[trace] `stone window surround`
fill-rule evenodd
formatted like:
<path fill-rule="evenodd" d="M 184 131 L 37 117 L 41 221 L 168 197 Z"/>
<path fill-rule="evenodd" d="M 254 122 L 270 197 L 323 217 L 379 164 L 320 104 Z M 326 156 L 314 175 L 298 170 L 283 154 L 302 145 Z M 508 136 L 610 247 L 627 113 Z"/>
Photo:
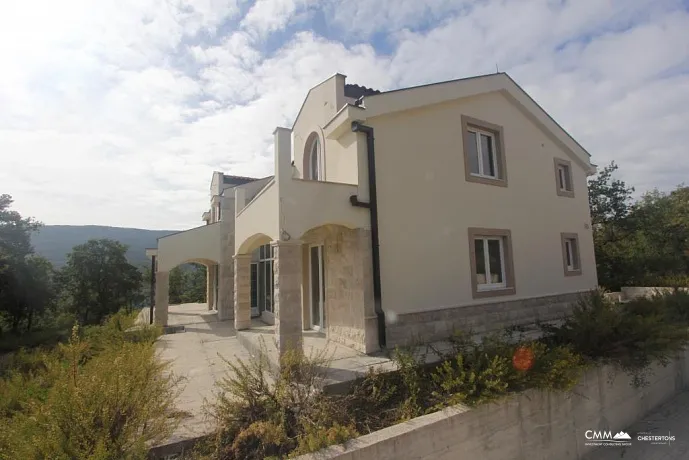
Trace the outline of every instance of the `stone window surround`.
<path fill-rule="evenodd" d="M 504 135 L 504 131 L 502 126 L 491 123 L 464 115 L 461 115 L 461 120 L 463 144 L 463 148 L 465 172 L 465 178 L 467 182 L 471 182 L 504 187 L 508 187 L 508 177 L 507 173 Z M 468 154 L 469 150 L 469 137 L 468 132 L 470 127 L 489 132 L 493 135 L 496 141 L 495 145 L 497 157 L 497 165 L 500 178 L 494 179 L 489 177 L 477 176 L 472 174 L 470 168 L 470 163 Z"/>
<path fill-rule="evenodd" d="M 561 233 L 561 238 L 562 258 L 563 264 L 564 276 L 568 277 L 571 276 L 578 276 L 582 274 L 582 271 L 580 253 L 581 253 L 578 235 L 577 233 L 566 233 Z M 568 269 L 567 263 L 567 259 L 566 240 L 571 239 L 575 241 L 576 251 L 575 257 L 578 263 L 578 267 L 573 270 Z"/>
<path fill-rule="evenodd" d="M 554 168 L 556 191 L 558 196 L 573 198 L 575 197 L 574 188 L 573 177 L 572 164 L 570 161 L 555 157 L 554 160 Z M 562 190 L 559 185 L 559 167 L 563 166 L 567 169 L 569 182 L 571 190 Z"/>
<path fill-rule="evenodd" d="M 478 228 L 470 227 L 468 230 L 468 238 L 469 248 L 472 297 L 475 299 L 512 295 L 516 294 L 516 285 L 515 281 L 511 232 L 509 229 L 500 229 Z M 475 244 L 474 243 L 475 238 L 484 236 L 491 237 L 502 237 L 504 242 L 503 251 L 504 251 L 505 275 L 506 288 L 496 289 L 479 291 L 477 287 L 476 262 Z"/>

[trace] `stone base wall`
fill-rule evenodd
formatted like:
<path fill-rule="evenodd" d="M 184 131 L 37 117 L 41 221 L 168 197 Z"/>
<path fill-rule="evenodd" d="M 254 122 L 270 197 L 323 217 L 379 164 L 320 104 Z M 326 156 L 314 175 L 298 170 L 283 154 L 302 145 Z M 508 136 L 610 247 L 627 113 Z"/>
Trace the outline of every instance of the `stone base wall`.
<path fill-rule="evenodd" d="M 310 288 L 309 257 L 308 246 L 312 244 L 324 244 L 325 278 L 325 331 L 328 339 L 365 353 L 370 353 L 379 350 L 376 336 L 370 334 L 376 330 L 370 328 L 368 318 L 372 315 L 373 305 L 371 262 L 370 229 L 351 229 L 334 225 L 328 225 L 312 230 L 303 236 L 301 240 L 305 243 L 304 258 L 304 288 L 303 319 L 305 328 L 310 327 Z"/>
<path fill-rule="evenodd" d="M 580 299 L 582 293 L 568 293 L 564 294 L 518 300 L 502 301 L 398 315 L 393 322 L 387 324 L 386 329 L 387 344 L 388 348 L 435 341 L 445 340 L 459 330 L 476 333 L 487 333 L 511 326 L 533 324 L 536 320 L 547 321 L 556 320 L 570 313 L 573 305 Z"/>

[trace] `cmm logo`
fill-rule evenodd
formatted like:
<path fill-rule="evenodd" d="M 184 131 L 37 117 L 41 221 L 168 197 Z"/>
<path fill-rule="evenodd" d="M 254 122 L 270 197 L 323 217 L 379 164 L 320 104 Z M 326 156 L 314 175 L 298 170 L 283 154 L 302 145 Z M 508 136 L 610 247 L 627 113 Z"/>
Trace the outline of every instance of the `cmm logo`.
<path fill-rule="evenodd" d="M 585 445 L 590 446 L 609 446 L 607 447 L 631 446 L 631 437 L 628 433 L 621 431 L 613 435 L 611 431 L 588 430 L 584 433 L 586 440 Z"/>

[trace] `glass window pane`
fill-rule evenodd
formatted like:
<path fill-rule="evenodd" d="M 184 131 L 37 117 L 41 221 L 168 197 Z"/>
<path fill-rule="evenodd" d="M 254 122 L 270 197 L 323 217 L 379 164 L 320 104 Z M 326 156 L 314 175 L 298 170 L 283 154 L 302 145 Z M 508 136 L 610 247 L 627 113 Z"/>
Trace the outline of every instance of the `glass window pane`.
<path fill-rule="evenodd" d="M 559 187 L 561 190 L 565 190 L 566 188 L 565 172 L 563 167 L 559 165 L 558 170 L 558 181 Z"/>
<path fill-rule="evenodd" d="M 251 264 L 251 272 L 250 276 L 251 290 L 251 307 L 254 308 L 258 306 L 258 288 L 257 290 L 258 284 L 258 268 L 256 264 Z"/>
<path fill-rule="evenodd" d="M 320 179 L 319 174 L 320 170 L 319 165 L 319 157 L 318 153 L 319 147 L 318 140 L 316 137 L 312 143 L 312 147 L 310 153 L 310 171 L 311 179 L 316 180 Z"/>
<path fill-rule="evenodd" d="M 572 264 L 574 269 L 579 269 L 580 265 L 579 266 L 578 250 L 577 243 L 576 239 L 572 239 L 571 242 Z"/>
<path fill-rule="evenodd" d="M 474 243 L 476 267 L 475 266 L 477 281 L 477 285 L 486 284 L 486 277 L 485 275 L 486 271 L 484 255 L 484 239 L 475 239 Z"/>
<path fill-rule="evenodd" d="M 570 174 L 570 168 L 566 166 L 563 167 L 564 182 L 564 186 L 566 190 L 571 191 L 572 189 Z"/>
<path fill-rule="evenodd" d="M 265 301 L 266 297 L 265 288 L 265 267 L 264 269 L 265 262 L 258 262 L 258 275 L 257 279 L 258 291 L 258 302 L 259 312 L 265 311 Z"/>
<path fill-rule="evenodd" d="M 571 267 L 572 265 L 572 261 L 571 252 L 572 254 L 571 240 L 566 240 L 565 243 L 566 263 L 567 267 Z"/>
<path fill-rule="evenodd" d="M 265 288 L 266 294 L 266 310 L 272 312 L 273 310 L 273 290 L 272 267 L 272 262 L 264 262 L 266 272 L 265 275 L 265 280 L 266 284 Z"/>
<path fill-rule="evenodd" d="M 468 151 L 467 153 L 469 160 L 470 173 L 479 174 L 479 166 L 477 144 L 477 134 L 469 130 L 468 135 L 469 138 L 467 144 Z"/>
<path fill-rule="evenodd" d="M 492 239 L 488 241 L 488 247 L 490 272 L 490 284 L 499 284 L 504 282 L 503 275 L 503 264 L 501 246 L 501 240 Z"/>
<path fill-rule="evenodd" d="M 319 266 L 318 247 L 311 247 L 310 249 L 311 293 L 311 304 L 312 324 L 318 326 L 320 325 L 320 291 L 319 274 L 320 276 Z"/>
<path fill-rule="evenodd" d="M 489 176 L 496 176 L 495 165 L 495 154 L 494 149 L 493 140 L 492 136 L 481 134 L 481 150 L 483 166 L 483 174 Z"/>

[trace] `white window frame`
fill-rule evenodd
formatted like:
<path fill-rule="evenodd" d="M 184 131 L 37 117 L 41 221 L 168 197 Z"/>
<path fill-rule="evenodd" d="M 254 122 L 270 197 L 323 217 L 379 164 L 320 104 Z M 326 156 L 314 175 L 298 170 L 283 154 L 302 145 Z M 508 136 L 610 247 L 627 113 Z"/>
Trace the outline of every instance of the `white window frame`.
<path fill-rule="evenodd" d="M 566 261 L 565 259 L 566 266 L 568 271 L 573 272 L 580 270 L 574 263 L 576 258 L 576 253 L 573 246 L 572 242 L 574 241 L 576 245 L 576 238 L 565 238 L 565 253 Z M 567 260 L 567 259 L 569 259 L 569 264 Z"/>
<path fill-rule="evenodd" d="M 572 190 L 571 183 L 570 188 L 566 188 L 569 181 L 570 183 L 569 171 L 569 166 L 561 164 L 558 164 L 557 170 L 558 172 L 558 186 L 561 192 L 571 192 Z"/>
<path fill-rule="evenodd" d="M 309 178 L 312 180 L 323 181 L 323 171 L 322 150 L 319 137 L 315 135 L 309 147 L 309 159 L 308 163 L 309 167 Z M 313 158 L 316 154 L 316 171 L 313 170 Z"/>
<path fill-rule="evenodd" d="M 314 324 L 313 313 L 313 297 L 312 292 L 313 286 L 310 285 L 309 298 L 310 298 L 309 305 L 310 306 L 309 311 L 310 325 L 313 330 L 320 331 L 325 327 L 325 312 L 326 308 L 325 303 L 325 292 L 324 288 L 325 278 L 325 245 L 321 243 L 309 245 L 309 283 L 313 283 L 313 269 L 311 255 L 311 250 L 318 247 L 319 273 L 320 282 L 318 287 L 319 291 L 319 296 L 322 301 L 322 305 L 319 305 L 320 320 L 319 324 Z"/>
<path fill-rule="evenodd" d="M 490 261 L 488 245 L 488 241 L 498 241 L 499 245 L 501 266 L 501 277 L 503 281 L 500 283 L 491 283 L 479 284 L 478 281 L 476 287 L 478 292 L 505 289 L 507 288 L 506 265 L 504 250 L 505 238 L 497 236 L 477 236 L 474 240 L 474 247 L 476 240 L 483 240 L 483 250 L 484 266 L 486 271 L 484 274 L 487 282 L 490 278 L 491 271 L 490 268 Z M 479 257 L 478 253 L 475 257 Z M 477 266 L 473 268 L 476 270 Z"/>
<path fill-rule="evenodd" d="M 477 177 L 499 180 L 501 179 L 497 151 L 497 145 L 496 147 L 497 138 L 493 133 L 470 126 L 467 131 L 476 135 L 476 148 L 479 172 L 477 173 L 470 171 L 470 175 Z M 482 154 L 481 135 L 484 135 L 491 138 L 491 144 L 493 148 L 492 159 L 495 175 L 493 176 L 484 173 L 483 168 Z"/>

